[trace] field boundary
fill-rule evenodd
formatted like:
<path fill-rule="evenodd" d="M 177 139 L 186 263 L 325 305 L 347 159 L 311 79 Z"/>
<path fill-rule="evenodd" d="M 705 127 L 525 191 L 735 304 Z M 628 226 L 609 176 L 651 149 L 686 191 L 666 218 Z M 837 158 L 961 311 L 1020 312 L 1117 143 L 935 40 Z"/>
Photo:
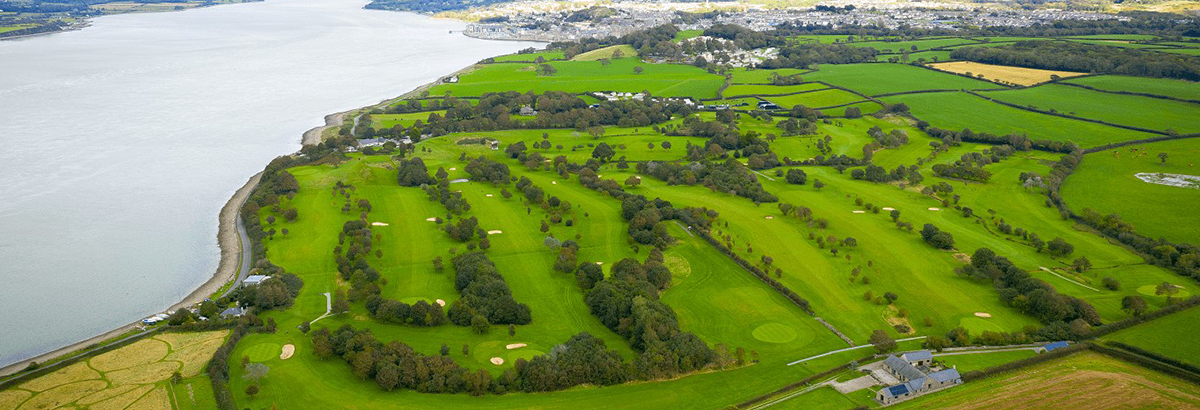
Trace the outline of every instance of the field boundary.
<path fill-rule="evenodd" d="M 1070 115 L 1056 112 L 1052 112 L 1011 103 L 983 95 L 971 90 L 963 90 L 967 93 L 991 102 L 1027 111 L 1064 118 L 1088 122 L 1124 129 L 1162 135 L 1166 135 L 1166 131 L 1148 129 L 1139 127 L 1111 123 L 1101 120 Z"/>
<path fill-rule="evenodd" d="M 1084 155 L 1132 145 L 1137 145 L 1151 143 L 1200 137 L 1200 133 L 1193 133 L 1173 136 L 1169 135 L 1165 136 L 1138 140 L 1133 140 L 1107 144 L 1103 146 L 1094 147 L 1083 150 Z"/>
<path fill-rule="evenodd" d="M 1093 91 L 1112 94 L 1136 96 L 1161 99 L 1196 104 L 1200 104 L 1200 100 L 1183 99 L 1179 98 L 1156 94 L 1143 93 L 1124 91 L 1107 90 L 1081 84 L 1072 83 L 1064 81 L 1060 81 L 1054 82 L 1040 84 L 1038 85 L 1051 84 L 1049 83 L 1064 85 L 1081 88 Z M 1073 77 L 1072 79 L 1091 77 L 1099 76 L 1097 75 L 1090 76 Z"/>
<path fill-rule="evenodd" d="M 33 369 L 23 370 L 3 380 L 0 380 L 0 392 L 23 382 L 52 373 L 60 368 L 100 354 L 105 353 L 130 344 L 134 342 L 150 336 L 164 329 L 164 327 L 156 327 L 119 339 L 111 344 L 93 347 L 73 356 Z"/>

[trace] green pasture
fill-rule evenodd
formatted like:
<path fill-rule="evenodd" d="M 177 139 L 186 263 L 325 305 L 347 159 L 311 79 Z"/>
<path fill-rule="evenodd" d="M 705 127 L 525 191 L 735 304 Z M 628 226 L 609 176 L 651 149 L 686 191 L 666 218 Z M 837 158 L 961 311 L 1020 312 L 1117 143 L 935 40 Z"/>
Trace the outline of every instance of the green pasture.
<path fill-rule="evenodd" d="M 901 95 L 880 98 L 885 102 L 893 104 L 902 103 L 907 104 L 912 114 L 936 127 L 954 130 L 970 129 L 976 132 L 983 132 L 999 135 L 1006 135 L 1014 133 L 1025 133 L 1032 140 L 1068 141 L 1078 143 L 1082 148 L 1129 140 L 1152 138 L 1158 134 L 1128 130 L 1095 123 L 1054 116 L 1006 106 L 962 92 L 945 92 Z"/>
<path fill-rule="evenodd" d="M 1107 91 L 1123 91 L 1166 96 L 1182 99 L 1200 100 L 1200 83 L 1173 79 L 1136 77 L 1109 75 L 1092 76 L 1069 79 L 1067 82 L 1088 86 Z"/>
<path fill-rule="evenodd" d="M 809 107 L 827 107 L 843 105 L 860 101 L 864 101 L 864 97 L 841 89 L 828 89 L 783 96 L 769 97 L 764 98 L 785 108 L 790 108 L 796 105 L 803 105 Z"/>
<path fill-rule="evenodd" d="M 703 30 L 681 30 L 675 33 L 673 41 L 678 42 L 697 37 L 703 35 Z"/>
<path fill-rule="evenodd" d="M 828 86 L 820 83 L 806 83 L 802 84 L 783 86 L 748 84 L 733 84 L 724 89 L 722 94 L 727 97 L 758 95 L 776 95 L 789 94 L 817 90 L 828 88 Z"/>
<path fill-rule="evenodd" d="M 1141 96 L 1106 93 L 1071 86 L 1054 84 L 1046 84 L 1042 86 L 1013 90 L 982 92 L 986 96 L 1017 105 L 1066 114 L 1123 125 L 1163 131 L 1172 129 L 1180 133 L 1191 133 L 1200 131 L 1200 104 L 1175 101 Z"/>
<path fill-rule="evenodd" d="M 638 54 L 636 49 L 629 45 L 622 44 L 601 48 L 576 55 L 570 59 L 573 61 L 594 61 L 602 59 L 611 59 L 618 51 L 621 53 L 621 57 L 636 57 Z"/>
<path fill-rule="evenodd" d="M 967 89 L 987 89 L 996 88 L 996 85 L 988 82 L 904 64 L 864 63 L 865 64 L 823 65 L 816 71 L 805 75 L 807 81 L 820 81 L 836 85 L 860 92 L 867 95 L 873 95 L 924 90 L 946 89 L 950 90 Z"/>
<path fill-rule="evenodd" d="M 803 73 L 806 70 L 794 69 L 749 69 L 748 68 L 735 68 L 730 71 L 730 83 L 735 84 L 770 84 L 772 74 L 777 74 L 785 77 Z"/>
<path fill-rule="evenodd" d="M 537 67 L 531 64 L 517 63 L 489 64 L 460 75 L 458 83 L 440 84 L 430 89 L 431 95 L 478 96 L 490 92 L 512 91 L 541 93 L 545 91 L 554 90 L 575 93 L 608 91 L 637 92 L 648 90 L 655 96 L 710 98 L 716 97 L 717 91 L 724 82 L 723 78 L 689 65 L 643 63 L 634 58 L 624 58 L 611 61 L 608 66 L 598 61 L 555 61 L 546 63 L 558 69 L 557 73 L 551 76 L 539 76 L 535 71 Z M 633 67 L 643 67 L 643 74 L 635 74 Z"/>
<path fill-rule="evenodd" d="M 893 53 L 898 54 L 906 51 L 910 52 L 923 51 L 945 47 L 979 43 L 977 41 L 966 38 L 939 38 L 935 39 L 930 39 L 899 41 L 871 41 L 848 43 L 856 47 L 868 47 L 873 48 L 881 53 Z"/>
<path fill-rule="evenodd" d="M 547 50 L 532 53 L 518 54 L 513 54 L 494 57 L 493 61 L 497 63 L 510 62 L 524 62 L 533 63 L 539 56 L 547 60 L 566 60 L 563 50 Z"/>
<path fill-rule="evenodd" d="M 880 104 L 872 101 L 867 101 L 840 107 L 828 108 L 820 110 L 824 115 L 833 116 L 841 116 L 845 115 L 845 110 L 850 107 L 859 107 L 861 115 L 865 115 L 873 113 L 883 108 Z"/>
<path fill-rule="evenodd" d="M 887 54 L 879 54 L 876 61 L 883 62 L 889 62 L 891 58 L 897 58 L 900 63 L 915 62 L 919 62 L 923 60 L 925 62 L 944 62 L 953 60 L 950 56 L 950 51 L 940 50 L 935 50 L 931 51 L 909 52 L 906 57 L 903 53 Z"/>
<path fill-rule="evenodd" d="M 1103 340 L 1115 341 L 1131 345 L 1178 360 L 1196 366 L 1200 366 L 1200 343 L 1195 339 L 1194 334 L 1195 325 L 1200 319 L 1200 309 L 1194 308 L 1189 309 L 1154 320 L 1105 336 Z"/>
<path fill-rule="evenodd" d="M 389 129 L 398 125 L 404 127 L 409 127 L 413 125 L 418 121 L 427 122 L 431 114 L 436 113 L 440 116 L 445 116 L 445 110 L 436 111 L 393 114 L 370 114 L 372 128 L 377 129 Z"/>
<path fill-rule="evenodd" d="M 945 366 L 955 368 L 961 373 L 977 370 L 981 370 L 1034 356 L 1038 354 L 1031 350 L 1023 349 L 1024 350 L 1001 351 L 981 353 L 957 354 L 934 353 L 935 360 Z"/>
<path fill-rule="evenodd" d="M 1172 241 L 1200 244 L 1200 216 L 1195 207 L 1200 201 L 1200 189 L 1171 186 L 1146 182 L 1136 177 L 1137 173 L 1171 173 L 1189 175 L 1200 175 L 1200 139 L 1185 139 L 1132 146 L 1093 153 L 1086 156 L 1074 173 L 1067 179 L 1062 188 L 1062 194 L 1069 207 L 1077 213 L 1086 208 L 1092 208 L 1104 214 L 1117 214 L 1125 221 L 1133 225 L 1139 233 L 1154 238 L 1162 237 Z M 1165 166 L 1158 156 L 1161 152 L 1168 155 Z"/>

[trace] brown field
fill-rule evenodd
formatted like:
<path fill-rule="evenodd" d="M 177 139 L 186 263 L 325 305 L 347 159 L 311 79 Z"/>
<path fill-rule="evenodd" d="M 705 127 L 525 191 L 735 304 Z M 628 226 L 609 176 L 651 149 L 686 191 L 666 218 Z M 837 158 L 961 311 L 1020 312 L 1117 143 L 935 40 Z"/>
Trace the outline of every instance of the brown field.
<path fill-rule="evenodd" d="M 126 346 L 97 356 L 89 361 L 92 368 L 104 372 L 133 367 L 158 361 L 167 355 L 170 346 L 165 342 L 153 339 L 145 339 Z"/>
<path fill-rule="evenodd" d="M 92 410 L 168 410 L 172 408 L 166 388 L 168 379 L 178 370 L 184 378 L 198 375 L 230 332 L 222 330 L 198 333 L 169 333 L 142 340 L 95 357 L 87 361 L 73 364 L 0 393 L 0 410 L 16 410 L 74 408 L 84 408 Z"/>
<path fill-rule="evenodd" d="M 160 387 L 147 394 L 127 408 L 127 410 L 171 410 L 172 407 L 168 393 L 164 387 Z"/>
<path fill-rule="evenodd" d="M 182 349 L 176 350 L 162 360 L 167 361 L 176 361 L 182 363 L 181 375 L 184 377 L 190 377 L 199 374 L 203 369 L 216 350 L 224 341 L 223 337 L 217 338 L 210 338 L 200 343 L 190 345 Z M 220 332 L 222 337 L 224 332 Z"/>
<path fill-rule="evenodd" d="M 19 405 L 30 397 L 32 393 L 22 390 L 8 390 L 4 391 L 0 391 L 0 410 L 15 410 Z"/>
<path fill-rule="evenodd" d="M 940 70 L 960 74 L 970 73 L 974 76 L 982 74 L 984 79 L 996 82 L 1007 83 L 1026 86 L 1050 81 L 1052 75 L 1057 75 L 1062 78 L 1066 78 L 1084 75 L 1087 73 L 1047 70 L 986 64 L 973 62 L 960 61 L 930 64 L 928 66 Z"/>
<path fill-rule="evenodd" d="M 146 384 L 141 386 L 129 386 L 134 388 L 133 389 L 100 402 L 87 406 L 91 410 L 120 410 L 128 407 L 148 392 L 154 387 Z"/>
<path fill-rule="evenodd" d="M 43 410 L 54 409 L 72 402 L 80 398 L 101 390 L 107 387 L 107 383 L 97 380 L 91 380 L 62 385 L 38 394 L 22 404 L 19 408 L 21 410 Z"/>
<path fill-rule="evenodd" d="M 100 374 L 94 370 L 90 368 L 86 362 L 79 362 L 56 371 L 42 376 L 28 382 L 24 383 L 19 386 L 22 389 L 38 392 L 47 390 L 54 387 L 75 381 L 90 380 L 100 378 Z"/>
<path fill-rule="evenodd" d="M 125 393 L 131 390 L 138 388 L 138 386 L 132 385 L 127 385 L 123 386 L 119 386 L 103 390 L 80 399 L 75 403 L 82 405 L 88 405 L 107 400 L 111 398 Z"/>
<path fill-rule="evenodd" d="M 1092 352 L 1084 352 L 1067 357 L 936 393 L 893 406 L 900 409 L 921 408 L 943 408 L 992 410 L 1046 408 L 1081 410 L 1122 409 L 1200 409 L 1200 389 L 1186 382 L 1161 373 Z"/>
<path fill-rule="evenodd" d="M 107 372 L 105 376 L 113 385 L 132 384 L 142 384 L 153 383 L 167 379 L 176 371 L 180 370 L 181 364 L 178 362 L 157 362 L 111 372 Z"/>

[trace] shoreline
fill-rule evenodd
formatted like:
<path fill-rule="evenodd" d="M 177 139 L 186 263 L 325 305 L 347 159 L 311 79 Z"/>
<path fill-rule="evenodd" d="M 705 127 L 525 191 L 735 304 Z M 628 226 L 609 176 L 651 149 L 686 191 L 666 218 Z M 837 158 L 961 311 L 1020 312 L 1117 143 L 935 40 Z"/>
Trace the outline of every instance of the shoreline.
<path fill-rule="evenodd" d="M 253 176 L 241 187 L 237 190 L 220 211 L 217 237 L 221 255 L 219 265 L 212 277 L 191 292 L 180 301 L 163 311 L 171 311 L 197 304 L 213 295 L 222 287 L 236 276 L 240 269 L 240 257 L 243 245 L 240 241 L 237 224 L 239 211 L 260 179 L 262 171 Z M 21 372 L 34 362 L 41 364 L 90 347 L 134 330 L 140 326 L 140 320 L 124 325 L 109 331 L 37 356 L 13 363 L 0 368 L 0 377 L 7 377 Z"/>

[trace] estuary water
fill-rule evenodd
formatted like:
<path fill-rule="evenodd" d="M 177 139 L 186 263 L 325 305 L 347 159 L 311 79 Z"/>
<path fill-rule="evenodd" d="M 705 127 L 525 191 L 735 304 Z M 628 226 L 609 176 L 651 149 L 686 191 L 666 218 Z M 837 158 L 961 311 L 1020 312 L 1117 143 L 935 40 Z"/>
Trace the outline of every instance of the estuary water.
<path fill-rule="evenodd" d="M 225 5 L 179 12 L 106 16 L 82 30 L 0 42 L 0 330 L 0 367 L 89 338 L 169 307 L 210 278 L 218 265 L 217 213 L 234 191 L 276 156 L 297 150 L 303 130 L 322 124 L 325 114 L 368 105 L 400 94 L 485 57 L 516 51 L 533 43 L 483 41 L 457 34 L 465 24 L 408 13 L 362 10 L 363 0 L 271 0 L 260 3 Z"/>

